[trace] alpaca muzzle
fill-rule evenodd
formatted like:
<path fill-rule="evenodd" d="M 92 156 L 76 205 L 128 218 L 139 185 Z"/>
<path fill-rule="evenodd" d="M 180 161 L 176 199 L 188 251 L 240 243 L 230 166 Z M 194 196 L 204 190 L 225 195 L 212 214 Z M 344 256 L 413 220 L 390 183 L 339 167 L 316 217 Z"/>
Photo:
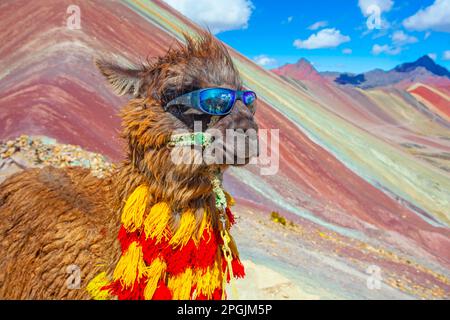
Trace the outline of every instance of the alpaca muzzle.
<path fill-rule="evenodd" d="M 259 147 L 258 134 L 256 130 L 246 130 L 248 131 L 228 129 L 224 137 L 220 130 L 214 129 L 209 129 L 205 132 L 191 132 L 172 135 L 170 142 L 167 144 L 172 148 L 172 161 L 176 164 L 192 164 L 221 165 L 225 164 L 230 165 L 243 165 L 249 163 L 250 159 L 259 155 Z"/>

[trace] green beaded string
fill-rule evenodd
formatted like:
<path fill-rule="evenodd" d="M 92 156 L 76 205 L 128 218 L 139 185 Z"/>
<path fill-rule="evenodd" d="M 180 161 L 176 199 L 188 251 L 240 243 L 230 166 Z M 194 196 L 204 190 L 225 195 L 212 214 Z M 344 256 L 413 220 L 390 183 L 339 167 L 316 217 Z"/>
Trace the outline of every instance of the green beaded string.
<path fill-rule="evenodd" d="M 216 206 L 219 210 L 224 211 L 227 206 L 227 201 L 223 188 L 222 188 L 220 179 L 217 176 L 213 178 L 212 183 L 213 187 L 213 191 L 215 194 L 215 200 Z"/>
<path fill-rule="evenodd" d="M 203 147 L 207 147 L 211 144 L 213 139 L 212 135 L 209 134 L 205 132 L 192 132 L 190 133 L 176 134 L 171 136 L 171 139 L 169 143 L 172 146 L 183 146 L 198 145 Z"/>

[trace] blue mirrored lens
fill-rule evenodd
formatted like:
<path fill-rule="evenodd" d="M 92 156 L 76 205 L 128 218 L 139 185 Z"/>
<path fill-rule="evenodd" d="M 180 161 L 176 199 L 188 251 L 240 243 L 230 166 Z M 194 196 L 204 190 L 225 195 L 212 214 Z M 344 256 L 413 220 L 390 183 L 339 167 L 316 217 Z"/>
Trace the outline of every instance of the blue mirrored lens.
<path fill-rule="evenodd" d="M 228 113 L 231 109 L 234 103 L 235 97 L 235 92 L 232 90 L 220 88 L 214 88 L 212 89 L 206 89 L 200 93 L 200 105 L 203 110 L 208 113 L 214 115 L 222 115 Z"/>
<path fill-rule="evenodd" d="M 254 92 L 250 91 L 245 91 L 243 94 L 243 99 L 242 99 L 245 105 L 248 106 L 252 104 L 253 104 L 256 99 L 256 94 Z"/>

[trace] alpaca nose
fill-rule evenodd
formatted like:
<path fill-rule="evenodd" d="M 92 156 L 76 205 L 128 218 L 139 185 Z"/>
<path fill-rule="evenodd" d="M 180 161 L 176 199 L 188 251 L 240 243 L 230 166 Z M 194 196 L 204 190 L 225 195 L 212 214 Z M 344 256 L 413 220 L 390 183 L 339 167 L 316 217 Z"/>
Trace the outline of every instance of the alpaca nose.
<path fill-rule="evenodd" d="M 241 129 L 245 131 L 252 129 L 256 131 L 258 130 L 257 124 L 256 124 L 252 110 L 239 100 L 237 100 L 230 114 L 233 124 L 232 129 Z"/>
<path fill-rule="evenodd" d="M 258 126 L 254 118 L 254 113 L 255 109 L 254 106 L 246 106 L 242 101 L 237 101 L 236 107 L 238 116 L 240 120 L 237 124 L 237 128 L 243 130 L 246 134 L 246 157 L 249 158 L 254 157 L 258 157 L 260 152 L 259 147 L 260 147 L 258 139 Z"/>
<path fill-rule="evenodd" d="M 227 129 L 231 129 L 235 131 L 236 141 L 241 141 L 241 144 L 237 143 L 236 148 L 237 153 L 240 157 L 245 158 L 255 157 L 259 156 L 258 129 L 258 127 L 254 119 L 254 115 L 251 109 L 248 108 L 245 104 L 238 100 L 229 116 Z"/>

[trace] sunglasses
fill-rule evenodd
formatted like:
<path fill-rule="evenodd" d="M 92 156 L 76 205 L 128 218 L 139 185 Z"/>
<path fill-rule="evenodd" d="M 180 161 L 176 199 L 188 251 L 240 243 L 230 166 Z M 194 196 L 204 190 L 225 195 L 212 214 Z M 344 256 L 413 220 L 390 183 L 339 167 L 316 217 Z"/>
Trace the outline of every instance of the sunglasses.
<path fill-rule="evenodd" d="M 254 103 L 256 99 L 256 94 L 252 91 L 240 91 L 224 88 L 206 88 L 187 93 L 172 100 L 164 106 L 165 112 L 170 106 L 177 105 L 182 105 L 190 107 L 211 115 L 225 115 L 230 113 L 236 101 L 240 100 L 248 107 Z"/>

